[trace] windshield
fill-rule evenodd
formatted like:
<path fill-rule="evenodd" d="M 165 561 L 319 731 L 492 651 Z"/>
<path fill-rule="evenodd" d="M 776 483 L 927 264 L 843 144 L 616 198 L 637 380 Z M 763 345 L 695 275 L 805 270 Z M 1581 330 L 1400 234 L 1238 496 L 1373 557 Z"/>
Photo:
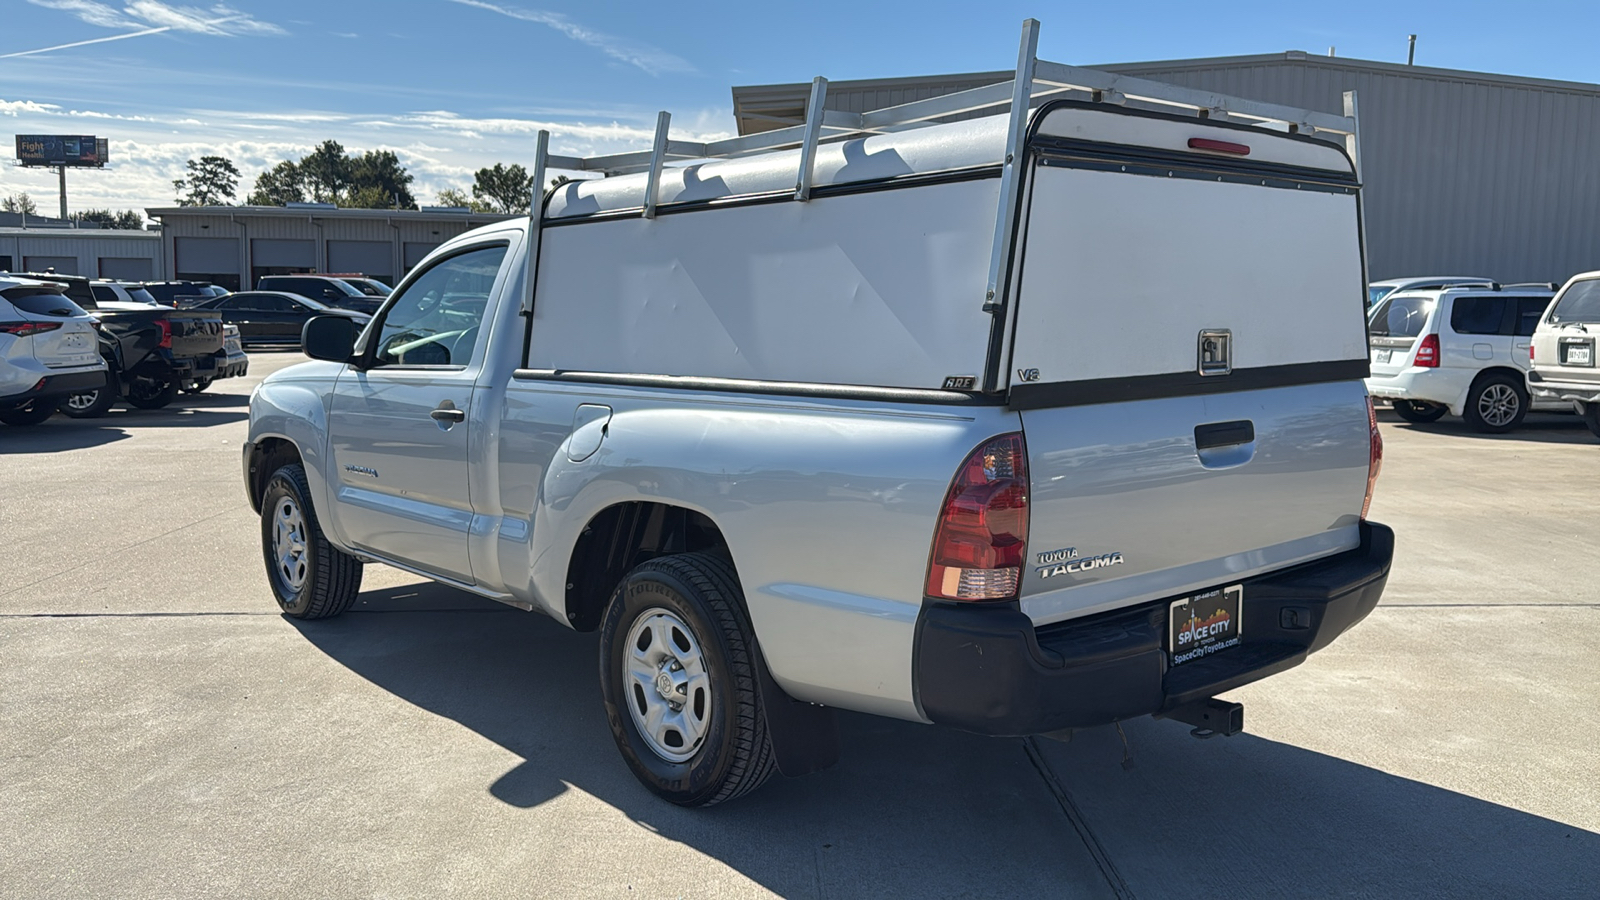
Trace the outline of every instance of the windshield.
<path fill-rule="evenodd" d="M 1562 294 L 1549 316 L 1549 323 L 1556 324 L 1565 322 L 1584 323 L 1600 323 L 1600 279 L 1589 279 L 1575 282 Z"/>
<path fill-rule="evenodd" d="M 55 289 L 43 287 L 15 287 L 0 293 L 7 300 L 24 314 L 68 318 L 88 315 L 83 309 Z"/>
<path fill-rule="evenodd" d="M 315 310 L 329 310 L 335 308 L 329 305 L 302 295 L 295 295 L 294 301 Z"/>
<path fill-rule="evenodd" d="M 1369 286 L 1368 291 L 1368 304 L 1369 308 L 1378 304 L 1385 297 L 1395 289 L 1389 286 Z"/>
<path fill-rule="evenodd" d="M 1369 324 L 1369 333 L 1375 337 L 1416 337 L 1421 331 L 1436 302 L 1432 296 L 1398 294 L 1384 301 L 1374 312 Z"/>

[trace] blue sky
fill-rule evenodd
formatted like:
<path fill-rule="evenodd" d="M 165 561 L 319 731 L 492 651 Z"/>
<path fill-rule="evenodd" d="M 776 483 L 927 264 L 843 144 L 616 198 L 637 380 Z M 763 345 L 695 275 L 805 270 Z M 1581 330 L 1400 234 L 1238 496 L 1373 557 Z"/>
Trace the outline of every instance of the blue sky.
<path fill-rule="evenodd" d="M 69 174 L 72 208 L 167 206 L 186 159 L 216 151 L 237 161 L 247 188 L 261 170 L 331 137 L 356 150 L 393 149 L 418 177 L 414 192 L 425 203 L 444 187 L 468 187 L 474 169 L 499 161 L 528 163 L 535 130 L 550 127 L 556 152 L 605 152 L 647 145 L 657 109 L 673 111 L 675 136 L 706 138 L 732 133 L 731 85 L 926 74 L 1010 68 L 1021 20 L 1031 15 L 1042 20 L 1041 57 L 1078 64 L 1277 52 L 1288 49 L 1401 62 L 1408 32 L 1419 33 L 1418 64 L 1588 82 L 1600 81 L 1600 56 L 1593 49 L 1600 4 L 1577 2 L 1433 2 L 1259 3 L 851 3 L 817 0 L 801 3 L 524 3 L 517 0 L 235 0 L 225 5 L 144 0 L 4 0 L 0 5 L 0 122 L 6 162 L 0 166 L 0 195 L 26 190 L 54 209 L 55 175 L 10 164 L 12 133 L 90 133 L 110 138 L 112 169 Z"/>

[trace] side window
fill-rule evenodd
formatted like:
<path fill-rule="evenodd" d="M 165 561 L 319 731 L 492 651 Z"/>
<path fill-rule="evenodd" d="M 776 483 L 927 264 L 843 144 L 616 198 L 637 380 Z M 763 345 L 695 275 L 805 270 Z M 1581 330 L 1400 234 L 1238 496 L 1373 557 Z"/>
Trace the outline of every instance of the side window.
<path fill-rule="evenodd" d="M 219 308 L 229 310 L 243 310 L 254 309 L 253 298 L 249 295 L 241 295 L 227 300 L 219 304 Z"/>
<path fill-rule="evenodd" d="M 300 305 L 284 297 L 268 294 L 264 294 L 257 297 L 253 304 L 254 309 L 275 312 L 294 312 L 300 309 Z"/>
<path fill-rule="evenodd" d="M 1515 335 L 1520 336 L 1529 336 L 1533 335 L 1537 325 L 1550 303 L 1550 298 L 1517 298 L 1518 314 L 1515 327 Z"/>
<path fill-rule="evenodd" d="M 376 365 L 464 366 L 470 359 L 478 337 L 492 287 L 508 248 L 504 244 L 468 251 L 439 261 L 394 295 L 381 324 L 374 361 Z"/>
<path fill-rule="evenodd" d="M 110 287 L 98 285 L 91 285 L 92 295 L 97 302 L 108 301 L 116 301 L 118 298 L 116 292 Z"/>
<path fill-rule="evenodd" d="M 1456 297 L 1451 313 L 1451 327 L 1457 334 L 1472 335 L 1497 335 L 1502 333 L 1502 325 L 1506 310 L 1506 300 L 1502 297 L 1469 297 Z"/>

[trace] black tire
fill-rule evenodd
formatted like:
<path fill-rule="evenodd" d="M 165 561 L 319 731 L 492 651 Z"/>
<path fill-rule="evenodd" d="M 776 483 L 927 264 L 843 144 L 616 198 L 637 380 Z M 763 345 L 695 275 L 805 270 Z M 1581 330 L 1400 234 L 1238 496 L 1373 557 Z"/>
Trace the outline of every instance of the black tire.
<path fill-rule="evenodd" d="M 1506 433 L 1515 429 L 1524 420 L 1529 404 L 1529 396 L 1524 385 L 1517 379 L 1503 373 L 1490 373 L 1479 377 L 1469 391 L 1463 414 L 1464 421 L 1476 431 L 1495 434 Z"/>
<path fill-rule="evenodd" d="M 159 381 L 142 376 L 131 379 L 124 399 L 131 405 L 141 409 L 152 410 L 163 408 L 171 403 L 178 395 L 181 385 L 176 381 Z"/>
<path fill-rule="evenodd" d="M 111 383 L 96 390 L 70 395 L 62 400 L 58 406 L 58 411 L 70 418 L 99 418 L 112 409 L 120 398 L 117 389 Z"/>
<path fill-rule="evenodd" d="M 184 393 L 197 394 L 204 392 L 213 382 L 213 378 L 197 378 L 191 387 L 183 388 Z"/>
<path fill-rule="evenodd" d="M 294 462 L 279 468 L 270 478 L 263 494 L 261 509 L 261 533 L 263 557 L 272 591 L 284 614 L 297 619 L 319 619 L 338 615 L 348 609 L 358 597 L 364 565 L 356 558 L 340 551 L 328 542 L 310 500 L 309 486 L 303 467 Z M 285 503 L 292 504 L 291 509 L 300 515 L 299 543 L 302 550 L 294 576 L 280 568 L 275 539 Z"/>
<path fill-rule="evenodd" d="M 601 683 L 607 718 L 621 754 L 634 775 L 652 792 L 674 804 L 689 807 L 706 807 L 742 796 L 766 781 L 775 770 L 775 759 L 760 696 L 753 634 L 743 608 L 742 592 L 730 563 L 709 554 L 695 553 L 662 557 L 640 564 L 625 577 L 611 598 L 601 626 L 600 657 Z M 646 696 L 634 693 L 637 684 L 627 676 L 628 636 L 637 622 L 664 610 L 688 626 L 709 680 L 710 696 L 706 729 L 687 760 L 674 761 L 657 752 L 642 732 L 629 705 L 643 709 Z"/>
<path fill-rule="evenodd" d="M 10 426 L 23 427 L 40 425 L 56 412 L 56 402 L 52 400 L 34 400 L 20 406 L 0 411 L 0 421 Z"/>
<path fill-rule="evenodd" d="M 1394 400 L 1393 405 L 1395 413 L 1401 418 L 1407 422 L 1415 424 L 1425 424 L 1437 421 L 1448 412 L 1448 407 L 1441 404 L 1434 404 L 1404 400 Z"/>
<path fill-rule="evenodd" d="M 1586 403 L 1583 408 L 1582 419 L 1593 435 L 1600 439 L 1600 403 Z"/>

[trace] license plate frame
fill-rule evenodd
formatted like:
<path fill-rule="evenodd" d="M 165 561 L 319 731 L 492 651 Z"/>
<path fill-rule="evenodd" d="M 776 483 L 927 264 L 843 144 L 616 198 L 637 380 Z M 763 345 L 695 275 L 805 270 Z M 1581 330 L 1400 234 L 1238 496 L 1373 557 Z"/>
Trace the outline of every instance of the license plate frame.
<path fill-rule="evenodd" d="M 1593 339 L 1571 338 L 1561 339 L 1560 346 L 1560 364 L 1565 366 L 1594 368 L 1595 364 L 1595 348 Z"/>
<path fill-rule="evenodd" d="M 1181 598 L 1170 603 L 1167 628 L 1169 662 L 1173 667 L 1189 663 L 1238 646 L 1242 641 L 1242 624 L 1243 584 L 1237 584 Z"/>

